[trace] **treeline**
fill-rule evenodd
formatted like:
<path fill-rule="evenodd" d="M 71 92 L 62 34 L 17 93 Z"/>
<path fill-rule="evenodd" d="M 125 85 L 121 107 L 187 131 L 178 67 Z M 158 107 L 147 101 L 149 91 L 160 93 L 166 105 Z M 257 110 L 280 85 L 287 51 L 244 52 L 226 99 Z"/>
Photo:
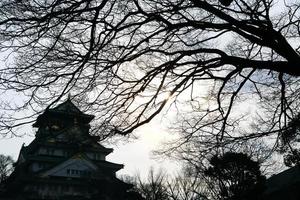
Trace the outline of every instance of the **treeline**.
<path fill-rule="evenodd" d="M 265 188 L 265 177 L 260 170 L 260 165 L 258 161 L 254 161 L 247 155 L 243 153 L 238 153 L 228 152 L 221 155 L 216 155 L 211 157 L 205 167 L 187 166 L 177 176 L 171 176 L 161 169 L 156 171 L 152 168 L 149 170 L 147 178 L 142 179 L 140 175 L 133 177 L 122 177 L 125 182 L 128 182 L 134 185 L 134 191 L 139 193 L 145 200 L 250 200 L 261 199 L 263 193 Z"/>

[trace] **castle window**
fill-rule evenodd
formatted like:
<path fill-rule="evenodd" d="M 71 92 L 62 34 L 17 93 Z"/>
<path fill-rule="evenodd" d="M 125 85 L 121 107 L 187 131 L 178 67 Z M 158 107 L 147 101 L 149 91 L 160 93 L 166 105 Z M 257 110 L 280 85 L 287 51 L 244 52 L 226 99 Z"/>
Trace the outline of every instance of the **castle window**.
<path fill-rule="evenodd" d="M 44 163 L 38 163 L 38 168 L 42 169 L 45 168 L 46 168 L 46 164 Z"/>
<path fill-rule="evenodd" d="M 64 151 L 63 154 L 64 157 L 68 157 L 69 156 L 69 152 L 68 151 Z"/>
<path fill-rule="evenodd" d="M 93 153 L 92 155 L 92 159 L 95 160 L 104 160 L 104 156 L 102 154 L 98 153 Z"/>
<path fill-rule="evenodd" d="M 91 174 L 91 171 L 83 170 L 69 169 L 67 169 L 66 173 L 69 175 L 74 175 L 78 176 L 76 175 L 83 176 L 91 176 L 92 172 Z"/>
<path fill-rule="evenodd" d="M 55 151 L 54 149 L 47 149 L 47 155 L 54 155 Z"/>
<path fill-rule="evenodd" d="M 53 130 L 59 130 L 61 128 L 57 125 L 52 125 L 51 128 Z"/>

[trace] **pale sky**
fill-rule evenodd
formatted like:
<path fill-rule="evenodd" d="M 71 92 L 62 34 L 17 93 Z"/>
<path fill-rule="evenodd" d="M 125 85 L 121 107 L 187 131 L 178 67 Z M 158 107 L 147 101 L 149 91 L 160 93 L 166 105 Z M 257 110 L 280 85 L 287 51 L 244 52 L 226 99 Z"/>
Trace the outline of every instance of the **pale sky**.
<path fill-rule="evenodd" d="M 176 173 L 179 169 L 179 164 L 165 159 L 165 158 L 157 160 L 152 158 L 151 153 L 154 150 L 158 148 L 162 141 L 163 141 L 169 137 L 168 133 L 164 131 L 160 121 L 157 117 L 154 121 L 139 128 L 135 133 L 140 138 L 128 143 L 120 142 L 117 144 L 105 144 L 104 146 L 109 148 L 113 148 L 114 152 L 110 154 L 107 158 L 108 161 L 114 162 L 120 164 L 124 164 L 124 168 L 117 173 L 120 175 L 126 174 L 127 175 L 133 176 L 140 172 L 140 175 L 145 177 L 150 168 L 153 167 L 157 169 L 161 168 L 166 170 L 170 174 Z M 24 136 L 18 137 L 7 137 L 3 138 L 0 134 L 0 154 L 8 155 L 12 156 L 15 161 L 18 158 L 19 152 L 23 143 L 27 146 L 34 138 L 34 134 L 35 130 L 30 125 L 26 125 L 28 126 L 21 127 L 17 134 Z M 0 98 L 7 100 L 14 103 L 19 103 L 23 101 L 19 94 L 14 93 L 13 95 L 7 94 L 1 94 Z M 5 67 L 5 60 L 6 53 L 0 53 L 0 67 Z M 24 116 L 29 115 L 23 112 L 17 114 Z"/>

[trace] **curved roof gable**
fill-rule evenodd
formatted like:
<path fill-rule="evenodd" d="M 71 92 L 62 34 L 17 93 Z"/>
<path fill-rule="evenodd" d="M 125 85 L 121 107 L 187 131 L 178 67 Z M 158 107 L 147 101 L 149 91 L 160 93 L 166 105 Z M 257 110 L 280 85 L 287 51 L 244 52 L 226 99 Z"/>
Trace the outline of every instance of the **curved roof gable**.
<path fill-rule="evenodd" d="M 80 109 L 76 107 L 70 99 L 67 99 L 66 101 L 53 108 L 51 108 L 45 111 L 43 114 L 39 115 L 36 121 L 33 125 L 33 127 L 39 127 L 40 123 L 50 116 L 64 116 L 73 117 L 75 116 L 81 119 L 86 123 L 88 123 L 96 116 L 83 113 Z"/>

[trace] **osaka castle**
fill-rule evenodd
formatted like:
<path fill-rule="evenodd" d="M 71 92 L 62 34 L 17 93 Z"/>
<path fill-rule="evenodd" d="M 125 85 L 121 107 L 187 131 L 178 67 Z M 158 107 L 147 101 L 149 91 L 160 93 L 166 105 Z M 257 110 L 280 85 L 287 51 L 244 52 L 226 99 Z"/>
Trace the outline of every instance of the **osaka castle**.
<path fill-rule="evenodd" d="M 1 194 L 0 199 L 19 200 L 39 200 L 43 199 L 48 200 L 69 200 L 134 200 L 141 199 L 139 195 L 130 191 L 132 185 L 119 180 L 116 176 L 116 172 L 124 166 L 106 161 L 106 156 L 114 151 L 99 144 L 99 137 L 90 135 L 89 131 L 90 127 L 89 123 L 95 116 L 86 114 L 81 111 L 68 99 L 68 100 L 54 108 L 48 109 L 42 114 L 38 116 L 33 126 L 37 128 L 36 137 L 27 147 L 23 145 L 20 151 L 18 159 L 15 164 L 15 170 L 6 181 L 4 189 Z"/>

